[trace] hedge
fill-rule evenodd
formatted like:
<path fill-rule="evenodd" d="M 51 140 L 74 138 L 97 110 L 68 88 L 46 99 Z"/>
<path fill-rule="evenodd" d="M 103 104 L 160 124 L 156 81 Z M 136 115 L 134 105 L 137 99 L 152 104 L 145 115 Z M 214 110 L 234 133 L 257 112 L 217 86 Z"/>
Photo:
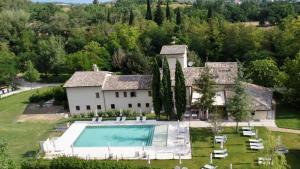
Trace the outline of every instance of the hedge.
<path fill-rule="evenodd" d="M 67 98 L 65 90 L 62 86 L 59 86 L 41 93 L 38 91 L 29 98 L 29 102 L 32 103 L 38 103 L 43 102 L 53 99 L 56 101 L 54 103 L 58 105 L 65 105 L 67 102 Z"/>
<path fill-rule="evenodd" d="M 60 157 L 51 161 L 47 160 L 42 160 L 26 161 L 22 163 L 21 168 L 22 169 L 150 169 L 150 168 L 146 166 L 134 166 L 120 161 L 118 162 L 114 161 L 110 161 L 90 160 L 85 160 L 73 157 Z M 150 167 L 152 168 L 151 169 L 156 169 L 154 168 Z"/>

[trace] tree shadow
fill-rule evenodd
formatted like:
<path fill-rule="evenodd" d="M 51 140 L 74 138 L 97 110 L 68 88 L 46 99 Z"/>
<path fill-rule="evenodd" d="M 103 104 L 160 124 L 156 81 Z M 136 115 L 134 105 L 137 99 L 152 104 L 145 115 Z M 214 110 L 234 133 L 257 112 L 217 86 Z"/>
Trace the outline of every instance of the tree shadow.
<path fill-rule="evenodd" d="M 289 149 L 289 151 L 286 155 L 286 159 L 288 164 L 290 165 L 291 169 L 299 169 L 299 165 L 300 153 L 300 149 Z"/>
<path fill-rule="evenodd" d="M 37 156 L 38 152 L 37 150 L 30 150 L 32 151 L 28 151 L 23 154 L 22 153 L 22 157 L 26 158 L 30 158 L 35 157 Z"/>
<path fill-rule="evenodd" d="M 210 141 L 212 134 L 211 130 L 203 128 L 196 128 L 198 129 L 193 129 L 190 131 L 192 143 L 196 142 L 197 141 L 205 142 Z"/>

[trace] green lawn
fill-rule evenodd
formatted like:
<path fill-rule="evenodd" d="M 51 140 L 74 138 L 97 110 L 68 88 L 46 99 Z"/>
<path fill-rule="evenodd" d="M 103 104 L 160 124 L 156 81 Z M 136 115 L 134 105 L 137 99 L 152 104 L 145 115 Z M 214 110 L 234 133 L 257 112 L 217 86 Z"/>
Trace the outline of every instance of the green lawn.
<path fill-rule="evenodd" d="M 248 138 L 240 136 L 241 135 L 234 132 L 234 128 L 226 128 L 225 133 L 228 137 L 228 141 L 225 145 L 229 152 L 228 158 L 224 159 L 217 159 L 213 161 L 220 169 L 229 168 L 230 163 L 233 163 L 234 168 L 252 169 L 256 169 L 261 168 L 256 165 L 255 161 L 258 157 L 262 155 L 262 152 L 255 151 L 247 149 L 247 142 Z M 205 164 L 209 163 L 210 153 L 214 149 L 211 134 L 209 129 L 199 128 L 191 129 L 192 141 L 192 153 L 193 157 L 192 160 L 183 160 L 182 165 L 187 167 L 190 169 L 195 169 L 199 168 Z M 298 160 L 300 157 L 300 135 L 281 133 L 274 133 L 277 135 L 282 135 L 282 142 L 286 144 L 290 150 L 290 152 L 287 156 L 288 163 L 289 163 L 292 169 L 299 169 L 300 165 Z M 178 160 L 156 160 L 151 162 L 151 166 L 154 167 L 166 168 L 170 169 L 179 164 Z M 139 165 L 146 165 L 148 161 L 128 161 L 128 163 Z M 266 133 L 266 128 L 259 128 L 259 133 L 260 137 L 265 137 Z M 218 149 L 220 145 L 216 145 L 216 149 Z"/>
<path fill-rule="evenodd" d="M 16 119 L 18 115 L 22 114 L 29 98 L 35 91 L 28 92 L 16 95 L 0 100 L 0 137 L 4 137 L 9 143 L 9 153 L 14 159 L 19 161 L 25 157 L 29 153 L 38 150 L 39 146 L 39 141 L 43 140 L 49 136 L 51 130 L 55 124 L 44 121 L 40 122 L 35 122 L 17 123 Z M 259 168 L 255 163 L 256 158 L 261 155 L 260 152 L 253 151 L 247 149 L 247 138 L 235 133 L 233 128 L 226 128 L 225 133 L 228 137 L 228 142 L 225 146 L 229 151 L 229 157 L 223 160 L 214 160 L 214 163 L 218 165 L 221 168 L 229 168 L 229 164 L 233 163 L 234 168 L 253 169 Z M 210 153 L 213 149 L 212 136 L 209 129 L 201 128 L 191 128 L 192 148 L 192 153 L 193 157 L 192 160 L 183 160 L 182 166 L 186 166 L 190 169 L 197 169 L 209 162 L 209 157 Z M 290 164 L 292 169 L 299 169 L 300 167 L 299 161 L 300 157 L 300 135 L 284 133 L 275 133 L 278 135 L 282 135 L 282 142 L 287 145 L 291 152 L 287 156 L 288 163 Z M 177 165 L 178 165 L 178 160 L 153 160 L 150 166 L 166 169 L 170 169 Z M 124 161 L 135 165 L 147 165 L 147 161 L 143 160 L 139 160 L 135 161 Z M 259 128 L 259 133 L 260 137 L 264 137 L 266 133 L 266 128 Z M 47 89 L 39 89 L 43 91 Z M 220 148 L 218 144 L 216 148 Z"/>
<path fill-rule="evenodd" d="M 4 138 L 8 143 L 9 153 L 14 159 L 18 160 L 35 152 L 39 147 L 39 141 L 45 139 L 49 132 L 49 130 L 53 128 L 54 124 L 46 121 L 38 122 L 30 122 L 18 123 L 16 120 L 18 116 L 22 114 L 25 108 L 28 103 L 28 99 L 35 91 L 30 91 L 11 96 L 0 100 L 0 138 Z M 48 90 L 48 88 L 38 90 L 43 91 Z"/>
<path fill-rule="evenodd" d="M 300 110 L 291 109 L 285 106 L 281 106 L 279 105 L 276 111 L 276 123 L 278 127 L 283 128 L 296 129 L 300 130 Z"/>

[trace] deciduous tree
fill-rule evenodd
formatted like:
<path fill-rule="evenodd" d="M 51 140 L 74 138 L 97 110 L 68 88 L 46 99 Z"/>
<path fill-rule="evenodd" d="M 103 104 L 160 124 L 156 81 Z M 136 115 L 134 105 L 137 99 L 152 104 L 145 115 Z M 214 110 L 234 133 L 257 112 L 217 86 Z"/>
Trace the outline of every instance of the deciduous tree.
<path fill-rule="evenodd" d="M 26 70 L 23 76 L 23 78 L 27 81 L 31 83 L 38 81 L 40 78 L 40 74 L 34 67 L 33 63 L 31 61 L 27 61 L 26 64 Z"/>

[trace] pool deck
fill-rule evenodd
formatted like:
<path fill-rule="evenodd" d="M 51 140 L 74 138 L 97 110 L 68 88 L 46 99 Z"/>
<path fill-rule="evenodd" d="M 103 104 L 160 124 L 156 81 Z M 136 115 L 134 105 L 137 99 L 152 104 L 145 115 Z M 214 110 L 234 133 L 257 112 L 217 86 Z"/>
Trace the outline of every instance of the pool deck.
<path fill-rule="evenodd" d="M 144 122 L 138 122 L 129 120 L 124 122 L 108 121 L 98 122 L 82 121 L 78 121 L 74 122 L 62 136 L 57 138 L 49 139 L 41 143 L 41 147 L 45 153 L 45 158 L 50 159 L 60 156 L 74 156 L 85 159 L 134 159 L 132 160 L 141 159 L 180 159 L 191 159 L 191 147 L 189 129 L 189 122 L 163 121 L 148 120 Z M 110 146 L 104 147 L 73 147 L 72 145 L 77 138 L 79 136 L 86 126 L 109 126 L 111 125 L 156 125 L 152 142 L 152 146 L 123 147 L 114 147 Z M 168 138 L 164 139 L 158 136 L 165 136 Z"/>

